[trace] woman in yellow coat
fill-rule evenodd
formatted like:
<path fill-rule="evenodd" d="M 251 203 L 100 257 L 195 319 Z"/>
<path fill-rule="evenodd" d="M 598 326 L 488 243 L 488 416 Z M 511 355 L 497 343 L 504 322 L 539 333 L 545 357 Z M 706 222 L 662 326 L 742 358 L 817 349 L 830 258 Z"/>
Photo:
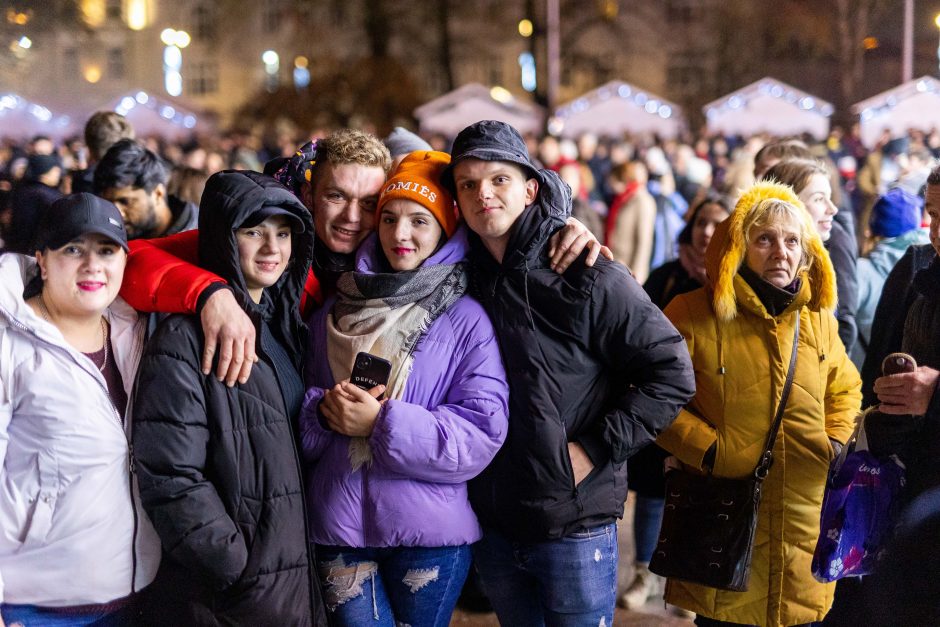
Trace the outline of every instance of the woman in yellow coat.
<path fill-rule="evenodd" d="M 766 626 L 806 625 L 823 620 L 831 605 L 835 585 L 816 582 L 811 573 L 811 560 L 818 535 L 821 504 L 830 460 L 850 435 L 861 402 L 859 374 L 846 355 L 833 314 L 836 303 L 834 269 L 805 208 L 789 186 L 763 182 L 753 186 L 739 200 L 732 215 L 718 227 L 705 254 L 709 286 L 675 298 L 664 312 L 686 339 L 696 373 L 697 395 L 656 442 L 685 465 L 722 477 L 744 478 L 754 472 L 785 381 L 792 346 L 795 317 L 800 316 L 799 344 L 792 389 L 773 451 L 775 460 L 763 488 L 748 591 L 730 592 L 672 579 L 667 584 L 666 601 L 697 613 L 696 624 L 704 627 L 727 623 Z"/>

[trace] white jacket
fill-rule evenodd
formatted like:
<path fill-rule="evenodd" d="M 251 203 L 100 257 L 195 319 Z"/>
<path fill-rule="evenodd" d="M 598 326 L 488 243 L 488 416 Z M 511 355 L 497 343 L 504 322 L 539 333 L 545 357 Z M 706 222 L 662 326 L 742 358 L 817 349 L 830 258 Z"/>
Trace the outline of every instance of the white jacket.
<path fill-rule="evenodd" d="M 103 376 L 88 358 L 67 344 L 58 329 L 35 314 L 22 298 L 24 286 L 37 271 L 33 258 L 8 253 L 0 256 L 0 481 L 0 602 L 56 607 L 109 602 L 141 589 L 154 579 L 160 558 L 160 542 L 130 485 L 128 437 L 109 398 Z M 143 347 L 145 325 L 132 308 L 118 298 L 105 313 L 111 325 L 111 346 L 129 398 Z"/>

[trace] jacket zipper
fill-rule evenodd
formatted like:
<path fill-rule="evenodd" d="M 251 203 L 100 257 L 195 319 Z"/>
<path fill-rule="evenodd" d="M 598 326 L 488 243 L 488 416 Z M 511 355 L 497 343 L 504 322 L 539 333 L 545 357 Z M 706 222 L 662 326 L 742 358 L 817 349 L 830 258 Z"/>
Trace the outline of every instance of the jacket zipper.
<path fill-rule="evenodd" d="M 133 480 L 135 473 L 133 457 L 133 447 L 128 436 L 124 431 L 124 426 L 119 413 L 110 400 L 110 396 L 106 386 L 93 374 L 89 373 L 88 369 L 68 351 L 62 347 L 41 337 L 34 331 L 11 315 L 6 310 L 2 310 L 10 323 L 17 328 L 31 335 L 38 341 L 59 351 L 64 351 L 75 364 L 93 378 L 108 399 L 108 403 L 125 438 L 128 448 L 129 490 L 131 507 L 133 515 L 132 558 L 131 595 L 136 591 L 137 552 L 136 550 L 138 529 L 139 524 L 137 508 L 134 498 Z M 132 402 L 133 395 L 127 402 Z"/>

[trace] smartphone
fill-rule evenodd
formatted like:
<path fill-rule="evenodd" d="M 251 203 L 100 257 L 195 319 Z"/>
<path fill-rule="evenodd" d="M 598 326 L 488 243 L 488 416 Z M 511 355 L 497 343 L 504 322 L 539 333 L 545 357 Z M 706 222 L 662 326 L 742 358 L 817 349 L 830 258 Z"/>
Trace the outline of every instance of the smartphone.
<path fill-rule="evenodd" d="M 387 385 L 391 368 L 391 364 L 389 361 L 366 352 L 359 352 L 355 358 L 354 365 L 350 378 L 350 382 L 364 390 L 368 390 L 379 385 Z"/>
<path fill-rule="evenodd" d="M 899 353 L 892 353 L 885 357 L 882 363 L 882 371 L 885 376 L 902 373 L 910 372 L 914 372 L 917 367 L 915 359 L 909 354 L 897 352 Z"/>

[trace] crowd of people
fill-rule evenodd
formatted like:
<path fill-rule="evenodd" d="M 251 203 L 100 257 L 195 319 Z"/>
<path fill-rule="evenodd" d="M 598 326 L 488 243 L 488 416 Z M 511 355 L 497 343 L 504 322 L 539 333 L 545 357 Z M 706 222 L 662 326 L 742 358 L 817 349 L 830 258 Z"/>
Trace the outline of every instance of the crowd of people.
<path fill-rule="evenodd" d="M 901 560 L 937 548 L 912 541 L 937 525 L 940 352 L 934 346 L 940 242 L 940 134 L 912 132 L 865 150 L 854 131 L 834 130 L 822 145 L 803 138 L 702 138 L 695 140 L 525 138 L 505 122 L 477 121 L 450 142 L 397 129 L 383 140 L 364 130 L 340 129 L 265 149 L 246 135 L 182 144 L 138 138 L 123 116 L 103 111 L 89 118 L 84 137 L 57 146 L 45 136 L 2 151 L 0 290 L 0 616 L 6 625 L 327 625 L 447 625 L 466 581 L 478 585 L 503 625 L 612 625 L 615 605 L 635 609 L 660 596 L 701 625 L 822 625 L 935 623 L 940 617 L 937 590 L 903 585 L 918 574 L 895 572 Z M 664 465 L 729 479 L 747 476 L 758 462 L 779 402 L 783 417 L 760 504 L 748 591 L 731 592 L 650 572 L 664 509 Z M 864 419 L 872 451 L 906 465 L 905 513 L 874 583 L 819 583 L 810 569 L 829 468 L 853 432 L 861 410 L 877 405 Z M 617 524 L 630 490 L 635 491 L 633 581 L 618 595 Z M 917 360 L 914 372 L 882 376 L 881 361 L 901 349 Z M 378 363 L 386 376 L 361 373 Z"/>

